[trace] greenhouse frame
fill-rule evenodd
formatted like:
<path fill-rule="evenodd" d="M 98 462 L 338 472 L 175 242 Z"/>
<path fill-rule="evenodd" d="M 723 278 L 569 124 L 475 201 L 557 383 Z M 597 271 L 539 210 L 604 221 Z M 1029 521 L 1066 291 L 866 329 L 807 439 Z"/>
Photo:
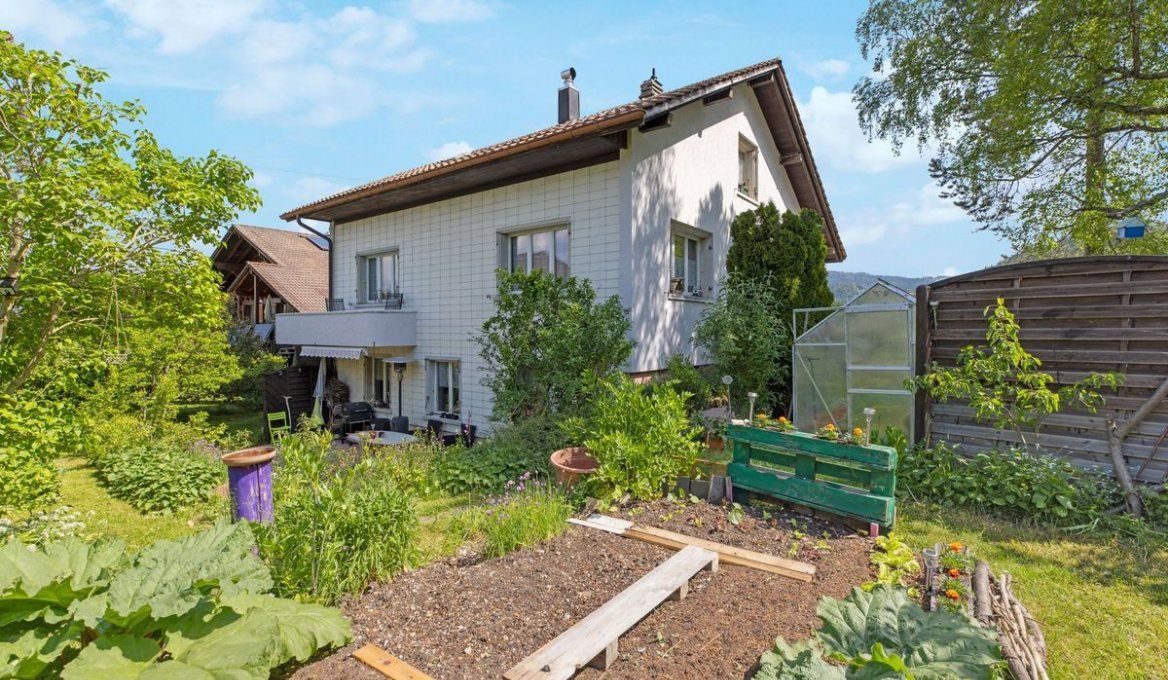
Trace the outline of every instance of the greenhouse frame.
<path fill-rule="evenodd" d="M 795 310 L 793 320 L 796 336 L 792 353 L 792 421 L 799 430 L 812 432 L 831 423 L 841 430 L 867 426 L 865 408 L 875 409 L 871 425 L 875 430 L 893 426 L 912 436 L 914 421 L 914 396 L 904 385 L 914 375 L 915 300 L 912 294 L 880 280 L 842 306 Z"/>

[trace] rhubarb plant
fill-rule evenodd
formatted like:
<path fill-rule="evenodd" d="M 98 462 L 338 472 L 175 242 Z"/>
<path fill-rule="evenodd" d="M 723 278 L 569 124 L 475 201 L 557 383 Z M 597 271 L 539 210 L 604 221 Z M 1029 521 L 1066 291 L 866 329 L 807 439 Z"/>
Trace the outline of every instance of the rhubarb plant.
<path fill-rule="evenodd" d="M 254 539 L 247 523 L 223 524 L 178 540 L 158 541 L 135 555 L 129 555 L 120 541 L 85 542 L 74 537 L 32 548 L 15 539 L 0 547 L 0 677 L 84 679 L 95 678 L 267 678 L 272 669 L 291 660 L 304 661 L 319 649 L 343 645 L 350 639 L 349 624 L 337 609 L 270 596 L 272 581 L 266 566 L 254 555 Z"/>
<path fill-rule="evenodd" d="M 1000 667 L 1002 659 L 995 632 L 962 615 L 945 611 L 925 612 L 909 597 L 904 589 L 881 585 L 867 591 L 855 587 L 844 601 L 824 597 L 816 609 L 822 624 L 812 639 L 792 645 L 779 638 L 774 649 L 763 654 L 754 680 L 853 680 L 882 678 L 906 678 L 912 680 L 938 680 L 950 678 L 992 678 Z"/>

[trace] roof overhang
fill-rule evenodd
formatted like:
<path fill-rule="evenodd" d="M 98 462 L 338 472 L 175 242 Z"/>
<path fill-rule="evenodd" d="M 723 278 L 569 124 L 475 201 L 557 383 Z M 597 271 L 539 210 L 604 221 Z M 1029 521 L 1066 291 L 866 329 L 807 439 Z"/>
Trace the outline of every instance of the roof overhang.
<path fill-rule="evenodd" d="M 485 190 L 490 188 L 617 159 L 627 140 L 625 131 L 640 124 L 644 111 L 635 110 L 517 146 L 505 148 L 446 165 L 441 165 L 386 185 L 373 184 L 365 188 L 337 195 L 281 215 L 285 221 L 300 218 L 335 222 L 343 222 Z"/>
<path fill-rule="evenodd" d="M 354 360 L 360 359 L 365 356 L 365 349 L 357 347 L 317 346 L 302 346 L 299 351 L 299 355 L 303 357 L 311 357 Z"/>

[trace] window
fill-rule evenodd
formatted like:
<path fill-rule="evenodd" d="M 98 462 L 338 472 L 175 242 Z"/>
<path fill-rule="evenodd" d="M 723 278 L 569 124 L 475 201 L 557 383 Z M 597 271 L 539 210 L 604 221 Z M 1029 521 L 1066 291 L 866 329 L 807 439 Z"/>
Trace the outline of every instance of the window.
<path fill-rule="evenodd" d="M 428 362 L 430 381 L 430 393 L 428 400 L 434 412 L 441 416 L 457 418 L 460 411 L 460 362 L 451 360 L 432 360 Z"/>
<path fill-rule="evenodd" d="M 366 400 L 373 402 L 377 407 L 389 407 L 391 398 L 391 384 L 392 366 L 381 359 L 370 357 L 365 357 L 365 366 L 366 385 L 365 394 Z"/>
<path fill-rule="evenodd" d="M 364 293 L 362 297 L 363 301 L 370 303 L 383 301 L 389 296 L 398 292 L 398 271 L 399 257 L 397 251 L 361 256 L 361 264 Z"/>
<path fill-rule="evenodd" d="M 701 238 L 694 235 L 674 233 L 672 237 L 672 267 L 670 287 L 669 292 L 673 294 L 682 294 L 696 296 L 702 296 L 704 289 L 703 280 L 702 254 L 706 247 L 706 238 Z"/>
<path fill-rule="evenodd" d="M 551 273 L 560 278 L 566 278 L 570 275 L 569 258 L 569 230 L 565 226 L 509 236 L 507 269 L 513 273 L 518 272 L 530 273 L 537 270 Z"/>
<path fill-rule="evenodd" d="M 757 199 L 758 193 L 758 148 L 747 139 L 740 137 L 739 142 L 738 157 L 739 163 L 738 192 L 752 199 Z"/>

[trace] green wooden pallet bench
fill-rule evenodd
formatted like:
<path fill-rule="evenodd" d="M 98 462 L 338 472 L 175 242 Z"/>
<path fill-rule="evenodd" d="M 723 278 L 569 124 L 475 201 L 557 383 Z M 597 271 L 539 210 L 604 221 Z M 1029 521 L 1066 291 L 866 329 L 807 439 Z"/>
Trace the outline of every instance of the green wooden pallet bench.
<path fill-rule="evenodd" d="M 845 444 L 824 440 L 803 432 L 783 432 L 739 424 L 729 424 L 726 433 L 726 440 L 732 447 L 732 460 L 727 470 L 735 490 L 742 489 L 878 525 L 882 531 L 891 530 L 895 517 L 895 481 L 897 454 L 894 448 L 875 445 L 865 446 Z"/>

